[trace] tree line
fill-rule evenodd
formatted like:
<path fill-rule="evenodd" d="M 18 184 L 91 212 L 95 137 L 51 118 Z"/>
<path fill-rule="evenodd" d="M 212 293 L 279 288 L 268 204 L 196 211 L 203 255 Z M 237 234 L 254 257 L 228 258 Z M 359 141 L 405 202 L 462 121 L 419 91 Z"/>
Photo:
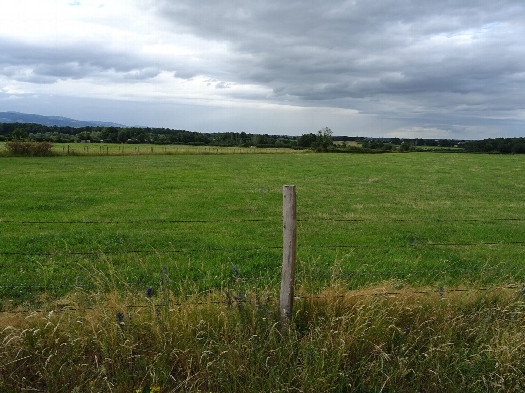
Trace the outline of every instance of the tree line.
<path fill-rule="evenodd" d="M 90 126 L 82 127 L 58 126 L 48 126 L 32 123 L 0 123 L 0 141 L 23 141 L 65 143 L 88 141 L 92 142 L 138 144 L 144 143 L 164 145 L 171 144 L 211 146 L 274 148 L 308 149 L 320 152 L 375 153 L 421 151 L 446 151 L 478 153 L 525 154 L 525 138 L 501 138 L 477 140 L 428 139 L 414 138 L 381 138 L 334 136 L 330 128 L 326 127 L 314 133 L 306 133 L 300 136 L 291 136 L 260 134 L 252 134 L 243 132 L 204 133 L 164 128 L 134 127 L 114 127 Z"/>
<path fill-rule="evenodd" d="M 249 134 L 245 132 L 203 133 L 165 128 L 133 127 L 104 127 L 90 126 L 84 127 L 56 126 L 48 126 L 31 123 L 0 123 L 0 141 L 17 140 L 23 140 L 39 142 L 43 141 L 59 143 L 71 143 L 85 141 L 100 143 L 116 143 L 139 144 L 143 143 L 165 145 L 170 144 L 228 146 L 248 147 L 252 146 L 264 148 L 293 148 L 297 146 L 297 138 L 277 135 L 259 134 Z"/>

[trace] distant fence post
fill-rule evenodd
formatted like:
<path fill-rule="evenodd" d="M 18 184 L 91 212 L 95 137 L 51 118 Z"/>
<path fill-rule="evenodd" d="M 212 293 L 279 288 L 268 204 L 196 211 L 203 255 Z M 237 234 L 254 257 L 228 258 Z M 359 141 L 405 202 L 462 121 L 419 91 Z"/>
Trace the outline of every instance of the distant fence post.
<path fill-rule="evenodd" d="M 284 324 L 288 322 L 292 315 L 293 309 L 294 287 L 296 260 L 297 236 L 296 211 L 296 202 L 295 185 L 283 185 L 283 253 L 282 276 L 279 305 L 279 313 L 281 322 Z"/>

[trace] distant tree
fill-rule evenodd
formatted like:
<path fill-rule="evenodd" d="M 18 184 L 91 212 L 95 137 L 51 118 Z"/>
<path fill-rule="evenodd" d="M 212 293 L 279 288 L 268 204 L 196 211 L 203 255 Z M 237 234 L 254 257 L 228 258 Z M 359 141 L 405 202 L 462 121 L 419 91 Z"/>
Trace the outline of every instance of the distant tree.
<path fill-rule="evenodd" d="M 391 138 L 390 143 L 392 143 L 394 145 L 400 145 L 401 143 L 401 139 L 399 138 Z"/>
<path fill-rule="evenodd" d="M 28 138 L 28 134 L 27 132 L 24 128 L 16 127 L 11 134 L 11 139 L 15 141 L 22 141 Z"/>
<path fill-rule="evenodd" d="M 311 133 L 303 134 L 297 141 L 297 146 L 300 148 L 311 148 L 320 151 L 326 151 L 333 146 L 332 132 L 330 128 L 326 127 L 324 129 L 318 130 L 316 134 Z"/>
<path fill-rule="evenodd" d="M 304 134 L 298 139 L 297 143 L 298 147 L 303 148 L 309 148 L 313 147 L 316 142 L 317 138 L 316 134 L 310 133 L 308 134 Z"/>
<path fill-rule="evenodd" d="M 327 127 L 323 128 L 317 132 L 315 144 L 314 146 L 317 150 L 326 151 L 328 150 L 328 148 L 333 146 L 333 142 L 332 135 L 333 133 L 331 129 Z"/>
<path fill-rule="evenodd" d="M 411 148 L 410 143 L 405 141 L 401 144 L 400 149 L 401 151 L 406 152 L 410 150 Z"/>
<path fill-rule="evenodd" d="M 91 140 L 91 134 L 89 132 L 85 131 L 83 132 L 79 132 L 81 133 L 77 134 L 77 138 L 80 140 Z"/>
<path fill-rule="evenodd" d="M 525 138 L 520 138 L 523 140 L 519 142 L 517 142 L 513 145 L 512 152 L 512 153 L 517 154 L 525 154 Z"/>
<path fill-rule="evenodd" d="M 118 129 L 115 127 L 104 127 L 101 132 L 101 138 L 106 142 L 117 142 L 118 140 Z"/>

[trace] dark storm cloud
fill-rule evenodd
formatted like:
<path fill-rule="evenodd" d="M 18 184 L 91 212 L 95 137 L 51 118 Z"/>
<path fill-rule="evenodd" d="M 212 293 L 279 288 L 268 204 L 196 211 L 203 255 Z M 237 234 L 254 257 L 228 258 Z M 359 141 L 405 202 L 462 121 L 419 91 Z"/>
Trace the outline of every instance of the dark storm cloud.
<path fill-rule="evenodd" d="M 523 109 L 525 105 L 525 45 L 522 38 L 525 34 L 525 7 L 517 1 L 444 1 L 400 0 L 364 1 L 332 1 L 318 0 L 249 2 L 225 0 L 176 1 L 157 1 L 159 13 L 172 22 L 173 29 L 218 42 L 227 42 L 235 54 L 224 67 L 232 69 L 230 77 L 237 82 L 262 84 L 273 89 L 276 99 L 285 98 L 298 100 L 306 104 L 321 100 L 336 106 L 356 108 L 370 113 L 388 109 L 390 103 L 395 101 L 407 111 L 416 102 L 413 112 L 442 112 L 457 110 L 476 114 Z"/>
<path fill-rule="evenodd" d="M 243 0 L 127 0 L 90 8 L 86 2 L 71 1 L 75 12 L 64 11 L 42 19 L 32 16 L 36 24 L 25 30 L 16 28 L 26 22 L 21 11 L 3 20 L 8 22 L 20 15 L 20 21 L 0 32 L 0 99 L 21 102 L 33 94 L 50 95 L 75 95 L 83 99 L 111 95 L 116 104 L 123 101 L 170 102 L 194 108 L 202 123 L 218 124 L 214 116 L 225 122 L 234 114 L 240 123 L 252 121 L 256 113 L 261 113 L 258 124 L 289 124 L 295 132 L 331 124 L 316 124 L 327 119 L 337 123 L 343 132 L 364 132 L 382 136 L 391 131 L 424 129 L 448 136 L 509 133 L 525 127 L 525 3 L 507 0 L 492 2 L 477 0 L 347 0 L 268 0 L 255 2 Z M 176 127 L 182 116 L 175 116 L 172 124 Z"/>

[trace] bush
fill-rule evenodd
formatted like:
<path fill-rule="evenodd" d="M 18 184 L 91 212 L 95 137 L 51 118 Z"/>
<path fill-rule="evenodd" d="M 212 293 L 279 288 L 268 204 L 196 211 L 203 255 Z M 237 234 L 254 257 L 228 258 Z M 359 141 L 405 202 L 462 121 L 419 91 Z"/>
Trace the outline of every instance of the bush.
<path fill-rule="evenodd" d="M 28 142 L 12 141 L 6 143 L 5 146 L 8 151 L 11 155 L 22 156 L 48 156 L 52 155 L 51 150 L 53 146 L 50 142 Z"/>

